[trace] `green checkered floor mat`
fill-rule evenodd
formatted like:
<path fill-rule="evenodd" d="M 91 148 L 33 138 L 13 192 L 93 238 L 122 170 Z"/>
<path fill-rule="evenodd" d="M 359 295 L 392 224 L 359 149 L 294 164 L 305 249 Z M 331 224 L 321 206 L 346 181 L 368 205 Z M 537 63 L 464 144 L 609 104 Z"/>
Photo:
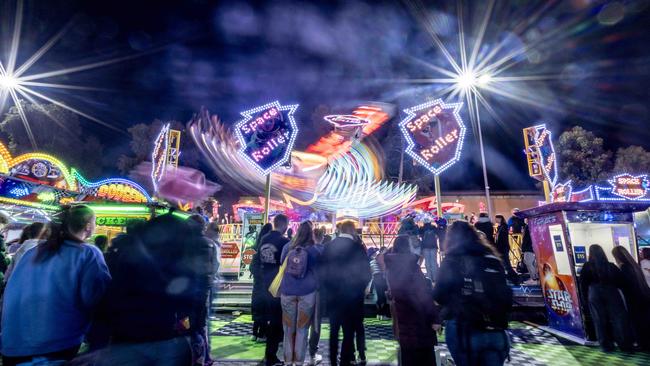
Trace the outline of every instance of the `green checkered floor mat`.
<path fill-rule="evenodd" d="M 557 366 L 600 365 L 605 366 L 650 365 L 650 355 L 646 354 L 603 353 L 597 348 L 570 344 L 538 329 L 523 323 L 513 322 L 509 331 L 513 346 L 511 352 L 511 361 L 506 365 L 521 366 Z M 249 340 L 252 333 L 252 320 L 250 315 L 233 316 L 218 314 L 211 323 L 211 333 L 212 355 L 218 361 L 217 365 L 236 366 L 260 365 L 264 355 L 265 344 Z M 383 321 L 375 319 L 365 319 L 365 325 L 368 365 L 397 365 L 398 344 L 393 340 L 391 320 Z M 319 352 L 324 358 L 322 365 L 330 365 L 326 360 L 328 353 L 329 326 L 325 321 L 322 326 L 322 332 Z M 441 349 L 446 350 L 444 334 L 439 337 Z"/>

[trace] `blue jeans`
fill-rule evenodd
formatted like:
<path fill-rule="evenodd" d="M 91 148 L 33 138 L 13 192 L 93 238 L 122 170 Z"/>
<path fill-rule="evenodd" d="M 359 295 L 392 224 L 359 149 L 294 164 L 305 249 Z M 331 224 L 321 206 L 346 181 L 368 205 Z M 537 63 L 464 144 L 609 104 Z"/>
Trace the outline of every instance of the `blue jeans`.
<path fill-rule="evenodd" d="M 438 269 L 438 264 L 437 259 L 438 249 L 422 249 L 422 256 L 424 257 L 426 272 L 427 270 L 427 276 L 431 281 L 435 281 L 436 274 Z"/>
<path fill-rule="evenodd" d="M 446 342 L 451 355 L 458 366 L 502 366 L 509 355 L 510 343 L 507 333 L 502 330 L 489 330 L 459 329 L 459 325 L 456 320 L 449 320 L 446 325 Z"/>
<path fill-rule="evenodd" d="M 281 295 L 282 316 L 284 335 L 284 339 L 283 343 L 285 364 L 290 364 L 295 363 L 302 365 L 304 361 L 308 346 L 308 340 L 309 330 L 316 303 L 316 292 L 311 293 L 303 296 L 285 295 Z"/>

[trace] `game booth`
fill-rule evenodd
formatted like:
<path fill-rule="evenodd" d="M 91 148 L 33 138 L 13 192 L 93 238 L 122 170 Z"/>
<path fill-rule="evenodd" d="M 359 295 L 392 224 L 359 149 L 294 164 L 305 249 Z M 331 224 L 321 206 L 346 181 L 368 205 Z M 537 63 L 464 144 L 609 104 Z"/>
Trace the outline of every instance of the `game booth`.
<path fill-rule="evenodd" d="M 614 247 L 623 245 L 638 261 L 638 246 L 634 217 L 635 213 L 646 211 L 650 205 L 650 197 L 641 201 L 628 199 L 606 200 L 601 196 L 601 201 L 581 202 L 557 202 L 522 211 L 518 214 L 523 218 L 527 218 L 537 262 L 549 325 L 542 328 L 550 332 L 582 344 L 588 343 L 596 339 L 587 304 L 579 287 L 580 270 L 587 259 L 590 245 L 597 244 L 602 246 L 610 261 L 615 262 L 611 252 Z"/>

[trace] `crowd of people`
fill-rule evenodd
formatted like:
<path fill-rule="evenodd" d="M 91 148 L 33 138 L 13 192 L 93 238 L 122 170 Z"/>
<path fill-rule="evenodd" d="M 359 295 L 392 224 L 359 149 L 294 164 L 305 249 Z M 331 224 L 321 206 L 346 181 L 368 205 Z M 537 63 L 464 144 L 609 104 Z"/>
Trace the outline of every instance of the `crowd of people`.
<path fill-rule="evenodd" d="M 511 347 L 506 331 L 512 304 L 511 284 L 518 275 L 509 263 L 509 233 L 521 234 L 524 261 L 533 282 L 538 280 L 530 233 L 525 222 L 515 216 L 509 220 L 497 215 L 496 226 L 482 213 L 473 224 L 461 220 L 448 225 L 445 219 L 427 220 L 419 227 L 411 217 L 403 220 L 398 235 L 388 248 L 366 248 L 353 221 L 340 222 L 331 236 L 308 220 L 299 224 L 289 238 L 289 219 L 280 213 L 259 232 L 250 269 L 254 282 L 251 305 L 254 341 L 265 342 L 265 365 L 317 365 L 324 359 L 319 349 L 323 319 L 329 319 L 329 361 L 331 365 L 366 365 L 364 314 L 365 297 L 375 290 L 378 318 L 392 318 L 394 336 L 399 344 L 399 365 L 435 365 L 435 346 L 444 323 L 446 344 L 456 365 L 504 365 Z M 170 212 L 147 221 L 130 221 L 126 231 L 109 242 L 106 236 L 94 236 L 95 216 L 90 208 L 80 205 L 66 208 L 49 224 L 35 223 L 25 227 L 20 238 L 6 247 L 0 241 L 2 285 L 1 349 L 3 365 L 69 363 L 73 365 L 211 365 L 209 319 L 219 261 L 219 227 L 196 214 L 185 220 Z M 617 264 L 611 263 L 600 245 L 590 245 L 588 260 L 580 271 L 579 284 L 602 349 L 609 352 L 617 345 L 622 351 L 650 350 L 650 319 L 646 310 L 650 304 L 650 250 L 644 249 L 640 266 L 625 248 L 617 245 L 611 254 Z M 0 216 L 0 227 L 7 224 L 6 217 Z M 277 355 L 282 343 L 283 355 Z"/>
<path fill-rule="evenodd" d="M 506 331 L 512 300 L 512 294 L 500 254 L 479 230 L 466 222 L 458 221 L 448 227 L 445 220 L 428 221 L 419 228 L 413 220 L 403 220 L 399 234 L 390 248 L 366 248 L 352 220 L 338 224 L 333 238 L 325 235 L 323 228 L 316 228 L 308 221 L 301 223 L 290 240 L 286 235 L 289 222 L 285 215 L 277 215 L 272 226 L 264 226 L 258 238 L 251 267 L 254 280 L 254 288 L 252 297 L 254 326 L 253 339 L 266 342 L 265 365 L 315 365 L 323 360 L 317 349 L 323 316 L 327 316 L 330 322 L 329 359 L 331 365 L 366 365 L 364 315 L 365 296 L 374 288 L 377 295 L 377 313 L 380 318 L 392 318 L 394 334 L 400 344 L 400 365 L 434 365 L 438 331 L 442 329 L 443 320 L 447 325 L 447 340 L 452 356 L 458 365 L 498 365 L 504 363 L 509 353 L 509 343 Z M 444 248 L 445 257 L 439 268 L 440 247 Z M 283 342 L 283 360 L 277 356 L 280 342 Z M 426 265 L 426 277 L 421 269 L 422 259 Z M 338 349 L 341 330 L 344 336 Z"/>
<path fill-rule="evenodd" d="M 184 220 L 170 213 L 156 217 L 147 222 L 130 222 L 125 233 L 114 238 L 104 253 L 100 247 L 108 243 L 107 238 L 100 236 L 95 239 L 96 245 L 88 243 L 95 231 L 95 214 L 88 206 L 78 205 L 64 209 L 49 225 L 37 223 L 26 226 L 17 246 L 11 245 L 9 251 L 13 253 L 13 259 L 4 272 L 2 303 L 1 343 L 2 365 L 36 364 L 111 365 L 210 365 L 208 329 L 209 305 L 218 266 L 218 245 L 214 240 L 218 230 L 217 224 L 209 224 L 200 215 Z M 83 343 L 86 352 L 79 353 Z"/>

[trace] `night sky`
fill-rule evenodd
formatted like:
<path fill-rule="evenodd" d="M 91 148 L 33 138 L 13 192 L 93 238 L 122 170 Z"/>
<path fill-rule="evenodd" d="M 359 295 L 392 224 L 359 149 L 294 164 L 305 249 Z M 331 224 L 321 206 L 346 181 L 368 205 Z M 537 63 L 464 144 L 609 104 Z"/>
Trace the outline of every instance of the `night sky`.
<path fill-rule="evenodd" d="M 69 23 L 70 27 L 59 41 L 29 72 L 39 72 L 122 57 L 137 56 L 113 64 L 51 79 L 47 81 L 104 88 L 108 91 L 93 91 L 37 89 L 126 131 L 130 125 L 160 119 L 186 122 L 203 105 L 229 124 L 237 120 L 240 111 L 278 99 L 283 103 L 301 103 L 296 120 L 305 127 L 297 147 L 302 149 L 327 130 L 322 120 L 313 117 L 325 111 L 345 112 L 361 101 L 383 101 L 403 109 L 438 96 L 443 86 L 404 80 L 441 77 L 426 64 L 452 69 L 426 31 L 436 32 L 456 59 L 458 50 L 456 1 L 359 2 L 350 0 L 322 2 L 283 1 L 263 2 L 189 0 L 173 2 L 140 0 L 120 1 L 26 0 L 18 64 Z M 484 109 L 480 110 L 487 151 L 491 185 L 494 190 L 535 190 L 535 181 L 527 177 L 521 128 L 546 121 L 556 135 L 576 124 L 605 137 L 608 149 L 638 144 L 650 150 L 649 107 L 650 64 L 649 43 L 650 6 L 648 1 L 605 2 L 579 0 L 547 2 L 519 1 L 497 1 L 481 49 L 482 54 L 501 41 L 506 49 L 528 48 L 502 75 L 554 75 L 546 79 L 517 82 L 516 100 L 490 94 L 485 96 L 495 115 Z M 442 176 L 444 190 L 480 189 L 482 180 L 475 130 L 469 127 L 463 159 Z M 85 120 L 84 130 L 101 138 L 107 147 L 106 174 L 116 171 L 109 163 L 128 150 L 128 137 Z M 472 45 L 487 1 L 463 2 L 463 13 L 468 45 Z M 1 0 L 2 61 L 6 60 L 15 0 Z M 398 115 L 387 128 L 397 128 Z M 532 97 L 541 104 L 522 101 Z"/>

